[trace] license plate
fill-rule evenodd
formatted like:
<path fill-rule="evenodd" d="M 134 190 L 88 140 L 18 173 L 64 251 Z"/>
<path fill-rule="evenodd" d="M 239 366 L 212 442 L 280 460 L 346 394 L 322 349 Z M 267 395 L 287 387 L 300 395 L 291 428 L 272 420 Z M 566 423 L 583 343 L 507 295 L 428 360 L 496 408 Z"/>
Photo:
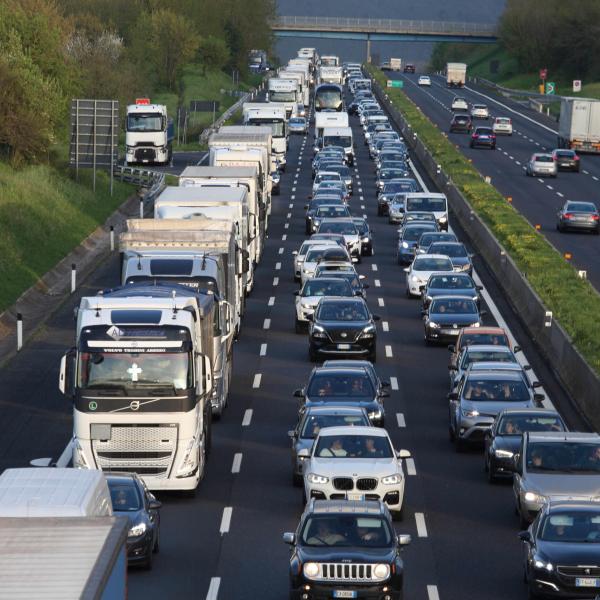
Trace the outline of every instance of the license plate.
<path fill-rule="evenodd" d="M 350 344 L 338 344 L 338 349 L 341 350 L 349 350 L 351 346 Z"/>
<path fill-rule="evenodd" d="M 489 136 L 481 135 L 480 138 L 482 140 L 488 140 L 489 138 Z"/>
<path fill-rule="evenodd" d="M 362 501 L 364 500 L 364 496 L 362 494 L 354 493 L 348 493 L 347 495 L 347 499 L 351 501 Z"/>
<path fill-rule="evenodd" d="M 351 590 L 334 590 L 333 594 L 333 598 L 357 598 L 357 591 Z"/>
<path fill-rule="evenodd" d="M 447 330 L 443 330 L 443 333 L 451 335 L 458 335 L 460 331 L 459 329 L 449 329 Z"/>
<path fill-rule="evenodd" d="M 600 587 L 600 580 L 596 578 L 576 578 L 576 587 Z"/>

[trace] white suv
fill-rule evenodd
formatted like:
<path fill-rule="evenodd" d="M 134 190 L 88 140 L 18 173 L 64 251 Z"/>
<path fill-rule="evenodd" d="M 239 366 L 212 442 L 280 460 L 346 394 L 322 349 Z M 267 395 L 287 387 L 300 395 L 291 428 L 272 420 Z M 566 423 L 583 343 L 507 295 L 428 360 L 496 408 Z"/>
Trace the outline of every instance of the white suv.
<path fill-rule="evenodd" d="M 496 134 L 512 135 L 513 131 L 513 127 L 511 118 L 506 117 L 496 117 L 492 126 L 493 132 Z"/>
<path fill-rule="evenodd" d="M 451 109 L 454 111 L 462 110 L 466 111 L 470 110 L 467 102 L 464 98 L 456 96 L 453 100 L 451 105 Z"/>
<path fill-rule="evenodd" d="M 471 111 L 471 117 L 474 119 L 489 119 L 489 110 L 487 106 L 483 104 L 473 104 Z"/>
<path fill-rule="evenodd" d="M 402 464 L 402 459 L 410 457 L 410 452 L 406 450 L 395 451 L 387 432 L 382 428 L 359 426 L 341 426 L 321 429 L 311 449 L 301 450 L 297 456 L 306 458 L 304 474 L 304 488 L 305 500 L 313 498 L 319 499 L 380 500 L 386 504 L 396 519 L 401 519 L 405 482 Z"/>

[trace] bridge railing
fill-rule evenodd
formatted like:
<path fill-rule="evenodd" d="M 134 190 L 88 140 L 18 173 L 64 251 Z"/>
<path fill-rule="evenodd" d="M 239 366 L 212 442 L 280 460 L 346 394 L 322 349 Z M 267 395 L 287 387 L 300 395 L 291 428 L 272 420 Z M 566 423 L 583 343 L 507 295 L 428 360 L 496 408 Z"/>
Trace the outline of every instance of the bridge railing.
<path fill-rule="evenodd" d="M 478 23 L 414 20 L 386 19 L 334 17 L 288 16 L 281 16 L 272 20 L 272 28 L 277 29 L 301 29 L 376 32 L 425 34 L 455 34 L 479 36 L 496 36 L 496 25 L 491 23 Z"/>

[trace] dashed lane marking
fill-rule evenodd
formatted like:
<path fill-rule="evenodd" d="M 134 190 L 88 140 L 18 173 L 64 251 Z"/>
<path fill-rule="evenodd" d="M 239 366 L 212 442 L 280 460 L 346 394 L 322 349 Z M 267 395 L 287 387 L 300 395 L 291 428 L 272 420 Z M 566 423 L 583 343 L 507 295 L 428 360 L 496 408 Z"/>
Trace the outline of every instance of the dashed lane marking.
<path fill-rule="evenodd" d="M 263 329 L 268 330 L 270 327 L 271 323 L 271 319 L 267 318 L 265 320 L 264 318 Z"/>
<path fill-rule="evenodd" d="M 407 474 L 410 476 L 416 476 L 417 473 L 415 463 L 413 458 L 409 458 L 405 459 Z"/>
<path fill-rule="evenodd" d="M 397 423 L 399 428 L 404 428 L 406 427 L 406 423 L 405 418 L 403 413 L 397 413 Z"/>
<path fill-rule="evenodd" d="M 217 600 L 221 579 L 220 577 L 213 577 L 210 582 L 209 589 L 207 593 L 206 600 Z"/>
<path fill-rule="evenodd" d="M 224 507 L 220 528 L 220 534 L 223 535 L 229 532 L 230 528 L 231 521 L 232 515 L 232 507 Z"/>
<path fill-rule="evenodd" d="M 242 426 L 248 427 L 251 423 L 252 418 L 253 414 L 253 409 L 246 409 L 246 410 L 243 417 Z"/>
<path fill-rule="evenodd" d="M 385 347 L 385 351 L 386 357 L 391 358 L 393 357 L 392 345 L 386 345 Z"/>
<path fill-rule="evenodd" d="M 427 529 L 425 521 L 424 513 L 415 513 L 415 518 L 417 530 L 418 537 L 428 537 Z"/>
<path fill-rule="evenodd" d="M 388 321 L 382 321 L 382 330 L 385 332 L 389 332 L 389 325 Z"/>
<path fill-rule="evenodd" d="M 395 391 L 399 390 L 399 386 L 397 377 L 393 376 L 394 377 L 390 377 L 390 385 L 391 389 Z"/>
<path fill-rule="evenodd" d="M 274 277 L 273 282 L 273 286 L 277 286 L 279 283 L 279 277 Z"/>
<path fill-rule="evenodd" d="M 273 297 L 270 297 L 268 302 L 268 306 L 273 306 L 275 302 L 275 296 L 271 296 Z"/>
<path fill-rule="evenodd" d="M 427 585 L 427 588 L 428 600 L 440 600 L 438 589 L 436 585 Z"/>
<path fill-rule="evenodd" d="M 375 279 L 374 282 L 375 287 L 381 287 L 381 283 L 379 279 Z"/>
<path fill-rule="evenodd" d="M 259 357 L 260 356 L 266 356 L 267 352 L 267 345 L 266 343 L 262 343 L 260 347 Z"/>
<path fill-rule="evenodd" d="M 384 299 L 382 298 L 378 298 L 378 304 L 380 307 L 384 307 L 385 305 Z"/>
<path fill-rule="evenodd" d="M 378 268 L 377 264 L 373 263 L 371 267 L 373 272 L 378 270 Z"/>
<path fill-rule="evenodd" d="M 260 373 L 256 373 L 253 380 L 253 386 L 252 384 L 253 389 L 259 389 L 261 384 L 262 376 L 262 374 Z"/>
<path fill-rule="evenodd" d="M 231 471 L 233 473 L 240 473 L 242 460 L 243 456 L 242 453 L 236 453 L 234 456 Z"/>

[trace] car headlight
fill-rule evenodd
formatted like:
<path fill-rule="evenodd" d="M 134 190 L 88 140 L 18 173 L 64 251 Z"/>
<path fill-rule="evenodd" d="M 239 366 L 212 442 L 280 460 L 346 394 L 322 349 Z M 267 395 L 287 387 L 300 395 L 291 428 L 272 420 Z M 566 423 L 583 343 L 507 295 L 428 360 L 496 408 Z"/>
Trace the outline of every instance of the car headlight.
<path fill-rule="evenodd" d="M 501 449 L 495 449 L 494 454 L 496 457 L 501 458 L 512 458 L 514 454 L 513 452 Z"/>
<path fill-rule="evenodd" d="M 440 327 L 440 325 L 435 322 L 431 321 L 430 321 L 427 323 L 428 327 L 429 327 L 433 329 L 439 329 Z"/>
<path fill-rule="evenodd" d="M 368 412 L 368 416 L 370 420 L 376 420 L 381 419 L 383 415 L 381 410 L 379 409 L 375 411 L 370 411 Z"/>
<path fill-rule="evenodd" d="M 329 478 L 325 476 L 320 475 L 313 473 L 309 473 L 307 476 L 309 483 L 316 484 L 326 484 L 329 482 Z"/>
<path fill-rule="evenodd" d="M 322 339 L 326 339 L 327 335 L 324 329 L 318 325 L 313 325 L 312 334 L 314 338 Z"/>
<path fill-rule="evenodd" d="M 370 237 L 363 237 L 362 240 L 363 243 L 368 243 L 370 241 L 369 238 Z"/>
<path fill-rule="evenodd" d="M 146 532 L 147 528 L 146 523 L 142 522 L 130 528 L 128 532 L 128 537 L 137 537 L 141 536 Z"/>
<path fill-rule="evenodd" d="M 365 327 L 361 333 L 359 337 L 363 339 L 369 339 L 375 337 L 376 329 L 375 331 L 375 326 L 371 325 L 368 325 L 370 326 Z"/>
<path fill-rule="evenodd" d="M 187 477 L 191 475 L 196 468 L 197 464 L 196 459 L 197 455 L 194 451 L 196 446 L 196 442 L 195 438 L 192 438 L 189 443 L 185 451 L 183 460 L 180 466 L 177 471 L 176 477 Z"/>
<path fill-rule="evenodd" d="M 410 278 L 413 283 L 416 283 L 420 281 L 420 278 L 416 275 L 415 274 L 411 275 L 411 278 Z"/>
<path fill-rule="evenodd" d="M 533 563 L 535 568 L 539 569 L 543 569 L 549 571 L 549 572 L 553 571 L 553 564 L 550 562 L 546 561 L 539 556 L 537 554 L 533 559 Z"/>
<path fill-rule="evenodd" d="M 480 327 L 480 323 L 479 322 L 475 322 L 470 325 L 470 327 Z"/>
<path fill-rule="evenodd" d="M 373 568 L 373 574 L 376 578 L 380 579 L 384 579 L 388 577 L 390 573 L 390 568 L 388 564 L 376 564 Z"/>
<path fill-rule="evenodd" d="M 543 504 L 546 500 L 545 496 L 532 492 L 526 492 L 524 496 L 525 501 L 528 502 Z"/>
<path fill-rule="evenodd" d="M 473 410 L 467 410 L 463 409 L 461 412 L 464 417 L 469 418 L 475 417 L 479 416 L 480 413 L 476 410 L 472 409 Z"/>
<path fill-rule="evenodd" d="M 399 474 L 393 474 L 395 475 L 386 476 L 381 479 L 381 483 L 385 485 L 393 485 L 401 483 L 403 477 Z"/>
<path fill-rule="evenodd" d="M 433 299 L 431 296 L 427 295 L 425 299 L 426 299 L 426 302 L 431 303 Z"/>
<path fill-rule="evenodd" d="M 319 573 L 320 569 L 318 564 L 313 562 L 306 562 L 303 567 L 303 572 L 306 577 L 311 578 L 317 577 Z"/>
<path fill-rule="evenodd" d="M 85 469 L 89 469 L 90 466 L 86 458 L 82 447 L 77 437 L 73 437 L 73 464 L 74 468 Z"/>
<path fill-rule="evenodd" d="M 402 248 L 407 249 L 408 249 L 409 246 L 407 242 L 403 241 L 401 245 Z"/>
<path fill-rule="evenodd" d="M 441 223 L 443 223 L 447 222 L 447 217 L 443 216 L 444 217 L 441 217 L 437 220 Z"/>

